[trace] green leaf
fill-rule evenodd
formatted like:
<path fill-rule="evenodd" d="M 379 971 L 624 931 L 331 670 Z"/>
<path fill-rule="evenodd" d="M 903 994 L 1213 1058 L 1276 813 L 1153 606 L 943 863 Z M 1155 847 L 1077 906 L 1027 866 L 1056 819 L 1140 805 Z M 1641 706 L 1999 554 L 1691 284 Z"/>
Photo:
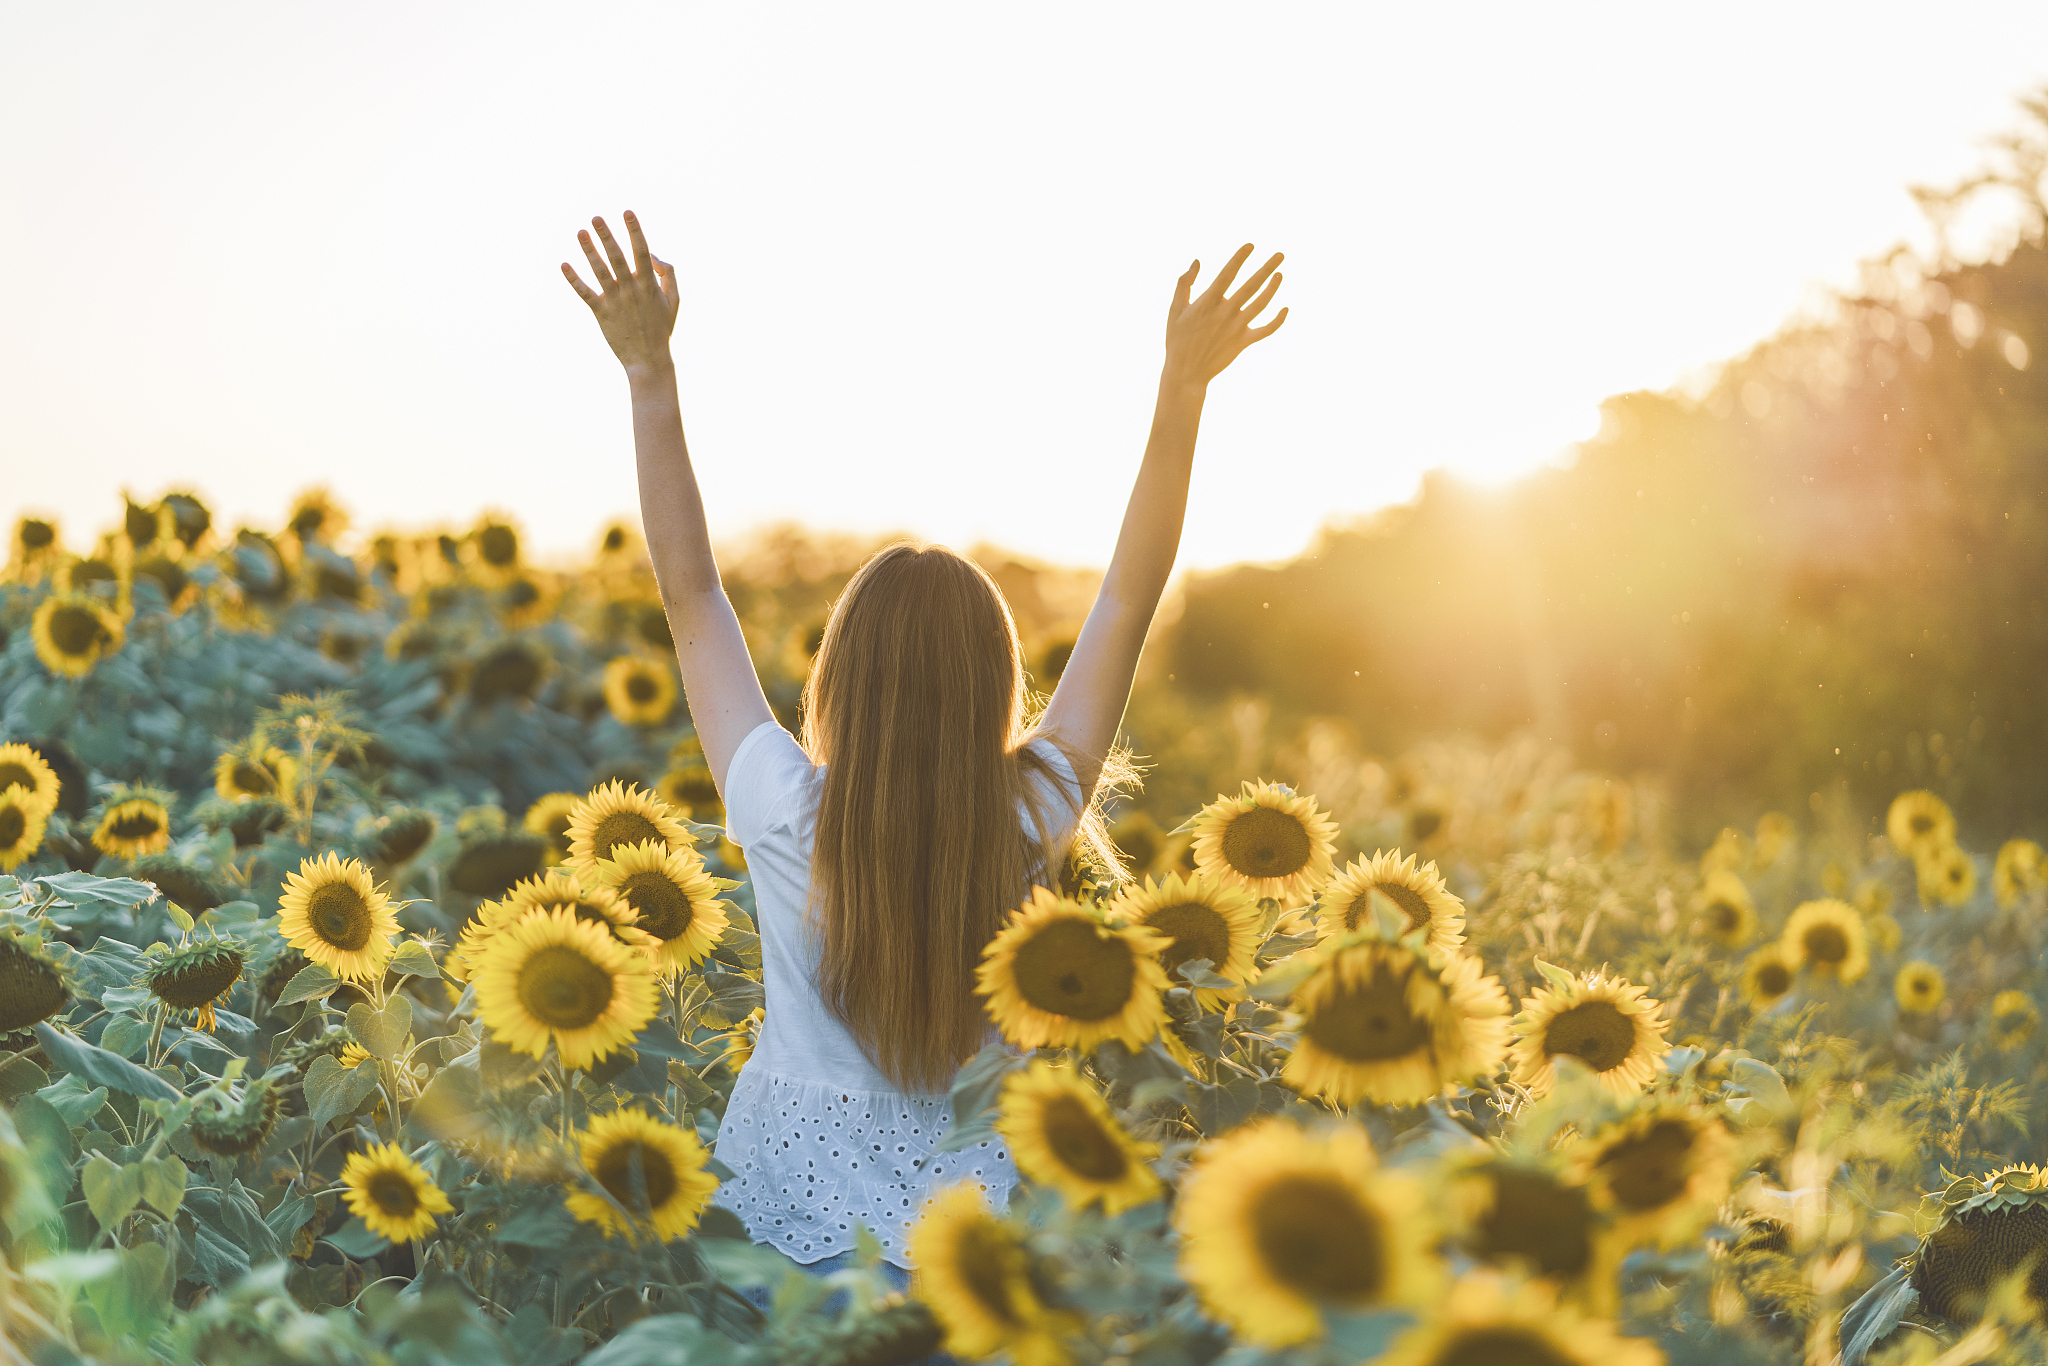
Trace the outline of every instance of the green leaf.
<path fill-rule="evenodd" d="M 1206 1085 L 1191 1080 L 1188 1085 L 1190 1093 L 1188 1108 L 1205 1135 L 1213 1137 L 1232 1129 L 1256 1112 L 1260 1098 L 1259 1084 L 1256 1078 L 1240 1076 L 1221 1086 Z"/>
<path fill-rule="evenodd" d="M 398 949 L 388 964 L 389 971 L 403 975 L 433 978 L 439 976 L 440 969 L 427 945 L 415 940 L 406 940 Z"/>
<path fill-rule="evenodd" d="M 167 1218 L 175 1217 L 184 1195 L 189 1176 L 188 1170 L 182 1161 L 172 1155 L 137 1164 L 140 1175 L 140 1191 L 142 1199 Z"/>
<path fill-rule="evenodd" d="M 39 1091 L 50 1084 L 48 1074 L 25 1053 L 15 1053 L 0 1061 L 0 1104 L 12 1103 L 17 1097 Z"/>
<path fill-rule="evenodd" d="M 79 872 L 68 872 L 38 879 L 45 885 L 55 890 L 64 901 L 82 910 L 95 909 L 132 910 L 157 896 L 156 890 L 144 882 L 123 878 L 105 878 Z"/>
<path fill-rule="evenodd" d="M 374 1058 L 392 1059 L 401 1052 L 412 1025 L 412 1002 L 400 993 L 392 997 L 381 1013 L 368 1002 L 360 1002 L 350 1007 L 345 1018 L 349 1031 Z"/>
<path fill-rule="evenodd" d="M 945 1136 L 933 1149 L 934 1153 L 961 1151 L 972 1144 L 986 1139 L 992 1132 L 993 1113 L 1008 1075 L 1027 1061 L 1000 1042 L 987 1046 L 961 1067 L 950 1090 L 951 1123 Z"/>
<path fill-rule="evenodd" d="M 86 1291 L 104 1330 L 112 1337 L 130 1336 L 146 1341 L 158 1324 L 168 1317 L 172 1309 L 167 1276 L 171 1261 L 166 1246 L 152 1241 L 144 1241 L 118 1251 L 118 1273 L 88 1281 Z"/>
<path fill-rule="evenodd" d="M 28 1279 L 48 1284 L 67 1285 L 82 1285 L 112 1274 L 120 1267 L 117 1253 L 104 1250 L 98 1252 L 66 1253 L 48 1257 L 28 1264 L 22 1272 Z"/>
<path fill-rule="evenodd" d="M 1553 987 L 1561 991 L 1573 988 L 1577 980 L 1575 975 L 1563 969 L 1538 958 L 1533 961 L 1538 970 Z"/>
<path fill-rule="evenodd" d="M 410 1108 L 407 1122 L 426 1133 L 445 1140 L 464 1141 L 477 1137 L 484 1129 L 485 1095 L 479 1071 L 473 1066 L 449 1065 L 438 1071 Z"/>
<path fill-rule="evenodd" d="M 178 926 L 180 930 L 188 933 L 193 930 L 196 922 L 192 916 L 180 906 L 166 898 L 166 914 L 171 921 Z"/>
<path fill-rule="evenodd" d="M 1275 1002 L 1287 1000 L 1321 965 L 1320 959 L 1314 954 L 1298 954 L 1291 958 L 1276 964 L 1260 976 L 1248 990 L 1248 995 L 1255 999 Z"/>
<path fill-rule="evenodd" d="M 118 1166 L 102 1154 L 94 1153 L 80 1171 L 80 1183 L 88 1205 L 94 1216 L 103 1227 L 114 1225 L 131 1212 L 142 1199 L 142 1173 L 136 1165 Z"/>
<path fill-rule="evenodd" d="M 378 1254 L 391 1245 L 387 1238 L 370 1230 L 360 1216 L 351 1218 L 339 1231 L 322 1239 L 353 1260 L 365 1260 Z"/>
<path fill-rule="evenodd" d="M 45 1023 L 38 1023 L 33 1030 L 47 1058 L 61 1068 L 88 1080 L 138 1097 L 177 1101 L 181 1094 L 161 1078 L 115 1054 L 86 1043 Z"/>
<path fill-rule="evenodd" d="M 726 1028 L 749 1016 L 752 1011 L 765 1005 L 764 987 L 760 981 L 742 974 L 707 970 L 703 979 L 711 992 L 711 998 L 702 1015 L 703 1022 L 714 1028 Z"/>
<path fill-rule="evenodd" d="M 1205 958 L 1190 960 L 1180 965 L 1177 971 L 1180 977 L 1194 987 L 1221 990 L 1233 989 L 1239 984 L 1216 973 L 1212 962 Z"/>
<path fill-rule="evenodd" d="M 53 1106 L 70 1127 L 81 1127 L 98 1114 L 107 1099 L 106 1087 L 90 1087 L 83 1078 L 75 1075 L 68 1075 L 37 1093 L 38 1097 Z"/>
<path fill-rule="evenodd" d="M 274 1004 L 280 1007 L 326 996 L 343 985 L 341 979 L 322 964 L 313 964 L 295 974 L 283 990 Z"/>
<path fill-rule="evenodd" d="M 122 1058 L 131 1058 L 148 1042 L 152 1027 L 149 1022 L 133 1015 L 121 1014 L 112 1018 L 100 1036 L 100 1047 Z"/>
<path fill-rule="evenodd" d="M 322 1056 L 315 1059 L 307 1071 L 304 1087 L 309 1113 L 317 1130 L 338 1116 L 353 1113 L 377 1086 L 375 1062 L 367 1060 L 352 1069 L 344 1069 L 336 1058 Z"/>

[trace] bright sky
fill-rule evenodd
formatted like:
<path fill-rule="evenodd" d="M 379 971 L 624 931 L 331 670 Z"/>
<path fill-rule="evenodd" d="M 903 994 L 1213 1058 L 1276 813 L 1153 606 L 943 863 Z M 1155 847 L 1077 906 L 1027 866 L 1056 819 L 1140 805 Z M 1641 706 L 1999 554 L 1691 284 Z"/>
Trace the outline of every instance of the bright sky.
<path fill-rule="evenodd" d="M 1196 6 L 1191 4 L 491 4 L 15 5 L 0 60 L 0 259 L 9 265 L 0 332 L 0 516 L 54 511 L 75 543 L 118 515 L 118 494 L 193 485 L 227 518 L 275 526 L 297 489 L 324 482 L 366 523 L 467 524 L 487 505 L 514 513 L 544 550 L 576 552 L 635 498 L 625 385 L 587 312 L 556 274 L 588 216 L 635 207 L 687 293 L 677 344 L 691 444 L 718 534 L 777 519 L 998 543 L 1065 562 L 1106 561 L 1149 417 L 1166 301 L 1191 257 L 1218 264 L 1243 240 L 1284 251 L 1289 324 L 1219 380 L 1206 415 L 1182 565 L 1291 555 L 1323 520 L 1406 499 L 1433 465 L 1492 480 L 1531 469 L 1596 428 L 1598 401 L 1740 352 L 1920 224 L 1906 186 L 1950 181 L 1978 165 L 1983 139 L 2015 124 L 2014 97 L 2048 79 L 2048 6 L 2031 3 Z"/>

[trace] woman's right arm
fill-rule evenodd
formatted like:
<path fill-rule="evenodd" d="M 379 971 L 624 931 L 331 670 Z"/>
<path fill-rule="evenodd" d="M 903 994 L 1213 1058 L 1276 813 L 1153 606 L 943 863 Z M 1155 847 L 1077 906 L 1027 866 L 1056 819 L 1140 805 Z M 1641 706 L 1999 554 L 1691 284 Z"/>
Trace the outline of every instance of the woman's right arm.
<path fill-rule="evenodd" d="M 652 257 L 636 216 L 629 211 L 624 217 L 634 253 L 631 264 L 601 217 L 592 221 L 604 249 L 601 256 L 589 232 L 578 233 L 597 287 L 586 286 L 569 263 L 561 265 L 565 277 L 591 310 L 629 378 L 643 529 L 675 645 L 691 718 L 715 782 L 723 795 L 730 762 L 746 735 L 773 717 L 754 669 L 737 617 L 723 590 L 681 422 L 679 394 L 669 342 L 680 302 L 673 267 Z"/>

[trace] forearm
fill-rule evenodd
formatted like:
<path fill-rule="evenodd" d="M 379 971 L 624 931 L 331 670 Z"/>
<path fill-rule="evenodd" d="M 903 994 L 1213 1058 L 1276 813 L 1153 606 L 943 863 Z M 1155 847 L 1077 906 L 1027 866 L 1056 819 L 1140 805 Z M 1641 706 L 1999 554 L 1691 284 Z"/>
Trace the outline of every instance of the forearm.
<path fill-rule="evenodd" d="M 639 497 L 644 532 L 663 598 L 685 598 L 720 589 L 720 579 L 711 547 L 703 505 L 684 436 L 675 374 L 672 366 L 629 370 Z"/>
<path fill-rule="evenodd" d="M 1184 377 L 1170 366 L 1162 373 L 1150 435 L 1100 595 L 1142 615 L 1146 626 L 1170 578 L 1181 536 L 1199 426 L 1207 385 Z"/>

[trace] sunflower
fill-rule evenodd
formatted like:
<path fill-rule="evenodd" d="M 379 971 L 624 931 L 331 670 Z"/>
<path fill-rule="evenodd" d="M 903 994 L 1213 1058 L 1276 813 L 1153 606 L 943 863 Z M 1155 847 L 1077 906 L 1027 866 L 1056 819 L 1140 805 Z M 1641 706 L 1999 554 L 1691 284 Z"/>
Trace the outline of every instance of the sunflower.
<path fill-rule="evenodd" d="M 465 840 L 446 870 L 447 883 L 457 890 L 478 897 L 500 897 L 520 882 L 546 871 L 549 847 L 546 841 L 523 832 L 487 833 Z"/>
<path fill-rule="evenodd" d="M 26 1029 L 63 1011 L 70 1002 L 73 986 L 70 974 L 35 933 L 0 929 L 0 1037 Z"/>
<path fill-rule="evenodd" d="M 1612 1237 L 1617 1248 L 1654 1242 L 1669 1249 L 1696 1235 L 1713 1216 L 1728 1192 L 1734 1167 L 1731 1139 L 1719 1122 L 1701 1110 L 1676 1100 L 1642 1106 L 1637 1112 L 1593 1131 L 1570 1149 L 1574 1177 L 1585 1180 L 1596 1205 L 1614 1221 Z"/>
<path fill-rule="evenodd" d="M 635 911 L 606 886 L 586 884 L 568 872 L 552 871 L 522 881 L 507 892 L 502 902 L 502 924 L 564 909 L 580 920 L 603 927 L 619 943 L 651 955 L 658 946 L 653 937 L 635 925 Z"/>
<path fill-rule="evenodd" d="M 1796 969 L 1786 958 L 1779 943 L 1771 942 L 1751 953 L 1744 965 L 1741 977 L 1742 993 L 1754 1009 L 1762 1010 L 1782 999 L 1791 991 L 1796 981 Z"/>
<path fill-rule="evenodd" d="M 1122 856 L 1131 878 L 1138 880 L 1172 868 L 1177 849 L 1184 841 L 1166 833 L 1144 811 L 1135 811 L 1115 822 L 1109 829 L 1110 839 Z"/>
<path fill-rule="evenodd" d="M 62 554 L 59 532 L 54 521 L 25 515 L 17 521 L 11 547 L 11 560 L 21 581 L 31 582 L 40 577 L 40 570 Z"/>
<path fill-rule="evenodd" d="M 1228 1323 L 1242 1339 L 1263 1346 L 1282 1346 L 1311 1339 L 1324 1332 L 1323 1309 L 1358 1310 L 1425 1303 L 1441 1278 L 1441 1264 L 1430 1250 L 1438 1232 L 1418 1188 L 1401 1176 L 1380 1174 L 1363 1129 L 1348 1125 L 1314 1137 L 1286 1119 L 1272 1118 L 1242 1127 L 1200 1149 L 1174 1213 L 1183 1243 L 1182 1271 L 1210 1314 Z"/>
<path fill-rule="evenodd" d="M 1948 845 L 1917 857 L 1915 863 L 1919 895 L 1924 904 L 1962 905 L 1968 902 L 1976 891 L 1977 877 L 1974 859 L 1958 846 Z"/>
<path fill-rule="evenodd" d="M 469 540 L 474 552 L 473 571 L 486 582 L 501 583 L 509 580 L 517 571 L 520 564 L 521 543 L 518 528 L 505 519 L 487 514 L 470 534 Z"/>
<path fill-rule="evenodd" d="M 424 810 L 397 808 L 379 820 L 369 843 L 371 851 L 378 861 L 390 867 L 405 864 L 431 842 L 438 830 L 438 823 L 432 814 Z"/>
<path fill-rule="evenodd" d="M 351 1070 L 372 1059 L 373 1055 L 360 1043 L 350 1041 L 343 1044 L 337 1059 L 344 1070 Z"/>
<path fill-rule="evenodd" d="M 126 632 L 118 615 L 84 594 L 68 593 L 49 596 L 36 610 L 30 627 L 37 657 L 53 673 L 75 676 L 87 675 L 102 657 L 121 649 Z"/>
<path fill-rule="evenodd" d="M 130 865 L 126 874 L 129 878 L 151 884 L 164 898 L 195 915 L 216 908 L 228 899 L 209 876 L 196 867 L 167 852 L 136 859 Z"/>
<path fill-rule="evenodd" d="M 10 873 L 39 850 L 44 837 L 48 810 L 24 786 L 13 784 L 0 791 L 0 872 Z"/>
<path fill-rule="evenodd" d="M 1870 941 L 1882 952 L 1888 954 L 1896 951 L 1902 941 L 1902 932 L 1896 920 L 1888 914 L 1879 913 L 1866 919 L 1866 927 Z"/>
<path fill-rule="evenodd" d="M 1019 1170 L 1032 1181 L 1058 1190 L 1071 1206 L 1080 1207 L 1099 1202 L 1107 1215 L 1114 1216 L 1160 1196 L 1162 1183 L 1146 1164 L 1158 1155 L 1158 1145 L 1138 1142 L 1119 1124 L 1098 1092 L 1069 1069 L 1055 1067 L 1041 1059 L 1005 1082 L 997 1128 L 1007 1140 Z"/>
<path fill-rule="evenodd" d="M 557 792 L 540 797 L 528 808 L 522 820 L 522 827 L 528 833 L 543 838 L 548 844 L 547 862 L 550 867 L 564 862 L 568 857 L 570 837 L 569 825 L 575 809 L 581 800 L 575 793 Z"/>
<path fill-rule="evenodd" d="M 495 1038 L 514 1051 L 540 1058 L 552 1038 L 565 1068 L 582 1069 L 628 1044 L 653 1015 L 659 1002 L 655 980 L 645 957 L 624 947 L 603 929 L 559 909 L 504 926 L 490 940 L 473 975 L 480 1017 Z"/>
<path fill-rule="evenodd" d="M 1740 949 L 1754 938 L 1758 928 L 1758 919 L 1750 893 L 1739 877 L 1730 871 L 1718 870 L 1708 875 L 1694 900 L 1697 917 L 1695 931 L 1723 947 Z"/>
<path fill-rule="evenodd" d="M 633 655 L 621 655 L 608 663 L 603 673 L 603 692 L 612 717 L 623 725 L 649 727 L 664 724 L 674 709 L 679 691 L 672 672 L 665 666 Z"/>
<path fill-rule="evenodd" d="M 2023 896 L 2048 886 L 2048 855 L 2037 842 L 2024 839 L 2014 839 L 2006 842 L 1999 850 L 1993 870 L 1993 889 L 1999 906 L 2009 908 Z M 9 780 L 5 767 L 0 765 L 0 786 Z M 0 746 L 0 756 L 4 756 L 5 748 Z"/>
<path fill-rule="evenodd" d="M 42 808 L 45 813 L 56 810 L 63 785 L 56 772 L 37 750 L 24 743 L 0 744 L 0 791 L 16 786 L 24 788 L 30 801 Z"/>
<path fill-rule="evenodd" d="M 658 971 L 666 974 L 692 966 L 706 959 L 730 926 L 724 903 L 716 898 L 723 885 L 705 871 L 702 860 L 693 851 L 674 849 L 655 839 L 617 847 L 612 858 L 598 862 L 598 881 L 638 917 L 633 924 L 653 940 L 647 950 Z"/>
<path fill-rule="evenodd" d="M 1355 859 L 1323 892 L 1318 904 L 1318 932 L 1325 940 L 1358 930 L 1369 913 L 1370 893 L 1376 891 L 1390 899 L 1407 916 L 1407 931 L 1427 930 L 1429 944 L 1447 953 L 1457 950 L 1464 942 L 1463 902 L 1449 891 L 1434 862 L 1417 866 L 1416 854 L 1402 859 L 1397 851 L 1379 851 L 1370 859 Z"/>
<path fill-rule="evenodd" d="M 656 785 L 657 793 L 686 817 L 706 824 L 722 824 L 724 818 L 721 798 L 710 770 L 701 761 L 672 769 L 663 775 Z"/>
<path fill-rule="evenodd" d="M 1332 877 L 1336 824 L 1320 812 L 1312 798 L 1296 796 L 1285 786 L 1246 782 L 1239 797 L 1221 796 L 1202 811 L 1192 824 L 1193 851 L 1199 870 L 1221 880 L 1243 886 L 1256 897 L 1277 899 L 1284 904 L 1307 900 Z"/>
<path fill-rule="evenodd" d="M 505 914 L 502 902 L 484 901 L 476 907 L 462 927 L 457 940 L 446 956 L 443 968 L 456 982 L 468 983 L 482 960 L 483 952 L 504 921 Z"/>
<path fill-rule="evenodd" d="M 1795 970 L 1804 966 L 1819 973 L 1836 975 L 1844 984 L 1858 980 L 1867 970 L 1870 963 L 1864 922 L 1854 908 L 1838 900 L 1824 899 L 1802 903 L 1788 920 L 1780 938 L 1781 953 L 1787 965 Z"/>
<path fill-rule="evenodd" d="M 334 502 L 328 490 L 316 487 L 303 491 L 294 499 L 287 523 L 288 531 L 302 543 L 317 540 L 331 543 L 348 527 L 348 514 Z"/>
<path fill-rule="evenodd" d="M 341 860 L 332 850 L 320 858 L 303 860 L 297 873 L 288 874 L 280 901 L 279 932 L 289 944 L 345 980 L 368 981 L 380 979 L 393 952 L 392 939 L 399 927 L 387 895 L 377 889 L 367 868 L 355 859 Z"/>
<path fill-rule="evenodd" d="M 596 877 L 600 861 L 611 858 L 620 846 L 658 839 L 670 849 L 682 849 L 694 843 L 694 836 L 681 824 L 667 804 L 636 786 L 630 788 L 616 779 L 590 793 L 573 808 L 569 823 L 569 855 L 566 862 L 584 877 Z"/>
<path fill-rule="evenodd" d="M 1900 1008 L 1910 1013 L 1930 1014 L 1940 1006 L 1946 995 L 1946 984 L 1942 973 L 1931 963 L 1916 960 L 1902 967 L 1895 978 L 1894 993 Z"/>
<path fill-rule="evenodd" d="M 975 1360 L 1004 1351 L 1017 1366 L 1065 1366 L 1072 1360 L 1061 1339 L 1081 1329 L 1074 1316 L 1047 1308 L 1032 1285 L 1030 1257 L 1018 1230 L 991 1211 L 977 1185 L 962 1182 L 935 1195 L 926 1204 L 909 1235 L 907 1252 L 916 1268 L 911 1293 L 929 1307 L 945 1333 L 944 1350 L 958 1357 Z"/>
<path fill-rule="evenodd" d="M 1209 960 L 1213 972 L 1241 985 L 1249 982 L 1256 973 L 1255 957 L 1260 943 L 1261 912 L 1251 896 L 1236 886 L 1198 872 L 1185 877 L 1171 872 L 1163 882 L 1127 888 L 1108 908 L 1107 915 L 1149 929 L 1170 941 L 1159 957 L 1170 986 L 1184 986 L 1177 970 L 1184 964 L 1199 959 Z M 1219 988 L 1198 988 L 1194 995 L 1206 1008 L 1219 1009 L 1240 993 Z"/>
<path fill-rule="evenodd" d="M 1490 1272 L 1474 1272 L 1460 1279 L 1424 1321 L 1395 1340 L 1386 1354 L 1375 1360 L 1387 1366 L 1664 1366 L 1664 1353 L 1648 1340 L 1620 1337 L 1606 1320 L 1585 1317 L 1558 1303 L 1556 1291 L 1540 1283 L 1511 1283 Z"/>
<path fill-rule="evenodd" d="M 1571 1054 L 1585 1064 L 1603 1084 L 1622 1096 L 1638 1092 L 1653 1079 L 1668 1048 L 1665 1035 L 1668 1024 L 1659 1017 L 1659 1002 L 1644 998 L 1644 989 L 1617 977 L 1594 974 L 1536 989 L 1515 1018 L 1514 1080 L 1541 1098 L 1555 1087 L 1554 1057 Z"/>
<path fill-rule="evenodd" d="M 103 853 L 116 858 L 132 859 L 160 852 L 168 848 L 170 841 L 170 817 L 165 805 L 153 796 L 132 796 L 108 806 L 91 835 L 91 843 Z"/>
<path fill-rule="evenodd" d="M 2009 1052 L 2021 1046 L 2031 1037 L 2039 1023 L 2039 1012 L 2030 996 L 2019 990 L 2005 990 L 1994 996 L 1991 1005 L 1991 1027 L 1992 1041 L 2000 1052 Z"/>
<path fill-rule="evenodd" d="M 1932 1207 L 1932 1225 L 1912 1255 L 1910 1277 L 1921 1311 L 1963 1325 L 1978 1320 L 2003 1281 L 2018 1274 L 2022 1293 L 2036 1319 L 2048 1318 L 2048 1174 L 2031 1165 L 2017 1164 L 1977 1177 L 1962 1177 L 1923 1200 L 1923 1211 Z"/>
<path fill-rule="evenodd" d="M 186 1130 L 195 1145 L 209 1153 L 233 1158 L 257 1151 L 271 1135 L 281 1115 L 283 1096 L 267 1077 L 248 1082 L 238 1099 L 204 1091 L 189 1119 Z"/>
<path fill-rule="evenodd" d="M 1456 1215 L 1456 1245 L 1481 1263 L 1535 1277 L 1547 1277 L 1598 1312 L 1611 1314 L 1615 1297 L 1614 1266 L 1600 1237 L 1602 1222 L 1585 1185 L 1557 1169 L 1555 1162 L 1529 1163 L 1490 1153 L 1455 1163 L 1450 1171 L 1447 1207 Z"/>
<path fill-rule="evenodd" d="M 1508 1000 L 1496 978 L 1484 975 L 1479 959 L 1465 954 L 1444 955 L 1425 948 L 1418 934 L 1404 943 L 1325 941 L 1316 970 L 1294 991 L 1292 1004 L 1299 1017 L 1299 1038 L 1282 1071 L 1282 1079 L 1295 1090 L 1347 1106 L 1367 1098 L 1385 1104 L 1420 1104 L 1453 1085 L 1491 1074 L 1498 1068 L 1508 1046 Z"/>
<path fill-rule="evenodd" d="M 426 1171 L 394 1143 L 384 1143 L 352 1155 L 341 1173 L 347 1206 L 374 1233 L 398 1243 L 419 1239 L 434 1228 L 437 1215 L 450 1212 L 453 1207 L 445 1194 L 430 1180 Z"/>
<path fill-rule="evenodd" d="M 709 1155 L 694 1132 L 654 1120 L 638 1110 L 622 1110 L 592 1118 L 581 1139 L 580 1152 L 584 1169 L 605 1194 L 578 1189 L 566 1196 L 567 1210 L 580 1221 L 596 1224 L 609 1236 L 628 1236 L 645 1226 L 663 1241 L 684 1236 L 692 1230 L 721 1183 L 706 1168 Z"/>
<path fill-rule="evenodd" d="M 291 789 L 296 766 L 293 758 L 278 748 L 245 745 L 222 753 L 215 763 L 215 791 L 222 801 L 240 802 L 255 798 L 278 799 Z"/>
<path fill-rule="evenodd" d="M 1954 842 L 1956 829 L 1954 817 L 1946 803 L 1933 793 L 1923 790 L 1903 792 L 1891 804 L 1887 817 L 1887 834 L 1892 844 L 1902 853 L 1915 858 L 1938 851 Z"/>
<path fill-rule="evenodd" d="M 1158 956 L 1169 941 L 1141 925 L 1120 929 L 1104 924 L 1078 903 L 1036 887 L 1031 898 L 985 948 L 977 973 L 977 993 L 987 997 L 987 1010 L 1007 1040 L 1027 1048 L 1061 1046 L 1091 1050 L 1113 1037 L 1135 1051 L 1155 1036 L 1167 1017 L 1161 993 L 1169 986 Z"/>
<path fill-rule="evenodd" d="M 134 984 L 144 986 L 169 1009 L 197 1012 L 199 1027 L 211 1030 L 215 1023 L 214 1005 L 229 993 L 241 977 L 247 956 L 239 946 L 217 939 L 194 940 L 177 948 L 145 957 L 144 965 Z"/>

